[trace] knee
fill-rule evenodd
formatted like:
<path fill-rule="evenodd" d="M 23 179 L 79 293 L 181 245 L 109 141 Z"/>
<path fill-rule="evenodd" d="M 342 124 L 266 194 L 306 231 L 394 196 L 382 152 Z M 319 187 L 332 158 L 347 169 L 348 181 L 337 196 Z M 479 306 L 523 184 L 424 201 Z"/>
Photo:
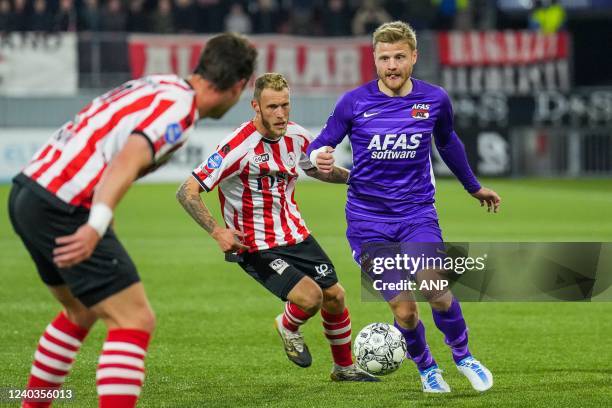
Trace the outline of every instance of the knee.
<path fill-rule="evenodd" d="M 416 327 L 419 321 L 418 310 L 415 305 L 411 306 L 404 306 L 398 307 L 393 310 L 396 321 L 403 327 L 407 328 L 412 329 Z"/>
<path fill-rule="evenodd" d="M 337 284 L 323 291 L 324 298 L 323 301 L 323 306 L 325 310 L 331 313 L 335 314 L 342 313 L 345 307 L 345 292 L 343 288 L 338 284 Z"/>
<path fill-rule="evenodd" d="M 431 308 L 439 312 L 445 312 L 449 310 L 452 304 L 453 298 L 449 293 L 446 293 L 445 295 L 438 298 L 434 301 L 429 301 Z"/>
<path fill-rule="evenodd" d="M 317 313 L 321 307 L 323 300 L 323 294 L 321 290 L 318 286 L 314 285 L 306 292 L 302 302 L 301 308 L 308 314 L 313 315 Z"/>
<path fill-rule="evenodd" d="M 65 312 L 64 312 L 69 320 L 77 325 L 82 328 L 89 330 L 97 320 L 96 314 L 92 311 L 84 307 L 78 307 L 74 308 L 65 308 Z"/>
<path fill-rule="evenodd" d="M 155 329 L 156 325 L 156 318 L 155 314 L 151 308 L 147 308 L 140 312 L 137 318 L 138 323 L 138 328 L 149 333 L 153 333 Z"/>
<path fill-rule="evenodd" d="M 104 321 L 109 329 L 135 329 L 144 331 L 150 333 L 154 331 L 156 324 L 156 318 L 152 309 L 148 306 L 142 305 L 141 307 L 133 308 L 130 310 L 129 314 L 123 313 L 116 313 L 110 314 L 105 311 L 101 311 L 97 316 Z"/>

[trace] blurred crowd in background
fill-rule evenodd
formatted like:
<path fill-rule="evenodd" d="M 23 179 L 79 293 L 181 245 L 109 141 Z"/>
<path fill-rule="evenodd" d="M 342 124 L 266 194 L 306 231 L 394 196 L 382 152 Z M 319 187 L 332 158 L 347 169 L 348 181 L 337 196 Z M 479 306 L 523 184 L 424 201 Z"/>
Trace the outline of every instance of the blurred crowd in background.
<path fill-rule="evenodd" d="M 535 0 L 528 16 L 519 18 L 502 12 L 494 0 L 248 0 L 223 1 L 219 0 L 0 0 L 0 32 L 29 31 L 47 32 L 65 31 L 172 33 L 211 33 L 223 31 L 233 31 L 249 34 L 261 34 L 270 33 L 315 36 L 344 36 L 369 34 L 381 23 L 397 19 L 409 22 L 415 29 L 467 30 L 474 29 L 533 28 L 548 32 L 554 32 L 564 27 L 566 12 L 556 0 Z"/>

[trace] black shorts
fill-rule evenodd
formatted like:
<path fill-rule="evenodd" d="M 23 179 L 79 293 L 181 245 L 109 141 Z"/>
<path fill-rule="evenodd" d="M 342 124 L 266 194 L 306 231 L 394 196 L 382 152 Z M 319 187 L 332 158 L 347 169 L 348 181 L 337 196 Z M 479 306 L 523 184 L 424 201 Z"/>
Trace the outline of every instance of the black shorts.
<path fill-rule="evenodd" d="M 88 220 L 89 212 L 84 208 L 74 208 L 70 211 L 52 204 L 52 199 L 46 200 L 43 196 L 51 193 L 36 191 L 33 186 L 14 183 L 9 196 L 9 216 L 14 229 L 21 239 L 31 256 L 44 283 L 51 286 L 67 285 L 71 291 L 85 306 L 90 307 L 135 283 L 140 281 L 134 264 L 110 227 L 98 244 L 93 254 L 89 259 L 69 268 L 58 268 L 53 262 L 53 250 L 56 246 L 55 241 L 57 237 L 72 234 Z"/>
<path fill-rule="evenodd" d="M 238 263 L 246 272 L 279 298 L 285 301 L 288 294 L 299 281 L 305 276 L 312 278 L 320 287 L 324 289 L 332 286 L 338 282 L 334 267 L 330 259 L 313 237 L 309 236 L 302 242 L 295 245 L 272 248 L 242 255 L 242 261 Z"/>

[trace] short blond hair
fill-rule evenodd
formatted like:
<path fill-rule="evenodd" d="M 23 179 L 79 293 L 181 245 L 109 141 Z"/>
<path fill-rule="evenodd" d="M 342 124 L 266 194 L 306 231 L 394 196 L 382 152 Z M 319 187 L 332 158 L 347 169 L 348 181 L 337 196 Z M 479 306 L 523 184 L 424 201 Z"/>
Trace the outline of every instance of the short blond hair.
<path fill-rule="evenodd" d="M 253 98 L 258 101 L 264 89 L 271 89 L 276 91 L 280 91 L 286 88 L 289 88 L 288 82 L 282 74 L 278 73 L 265 73 L 258 77 L 255 82 Z"/>
<path fill-rule="evenodd" d="M 374 31 L 372 39 L 373 47 L 376 47 L 377 43 L 381 42 L 384 43 L 388 43 L 407 42 L 413 51 L 417 49 L 417 43 L 416 34 L 413 28 L 407 23 L 400 21 L 393 21 L 381 25 Z"/>

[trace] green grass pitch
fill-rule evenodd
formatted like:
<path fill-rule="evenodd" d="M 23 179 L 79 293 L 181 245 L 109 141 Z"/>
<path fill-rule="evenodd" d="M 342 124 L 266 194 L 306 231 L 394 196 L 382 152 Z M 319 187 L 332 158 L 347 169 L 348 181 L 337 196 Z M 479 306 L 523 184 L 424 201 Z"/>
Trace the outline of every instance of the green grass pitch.
<path fill-rule="evenodd" d="M 423 395 L 414 365 L 408 360 L 399 371 L 375 384 L 337 384 L 330 381 L 331 356 L 317 316 L 303 328 L 314 359 L 312 368 L 300 369 L 287 361 L 273 327 L 273 319 L 281 310 L 281 303 L 247 276 L 238 266 L 225 263 L 215 243 L 189 219 L 174 199 L 175 185 L 142 185 L 133 188 L 118 209 L 115 227 L 137 265 L 159 321 L 147 362 L 148 373 L 140 407 L 290 406 L 295 407 L 442 406 L 609 406 L 612 396 L 612 303 L 463 303 L 463 307 L 470 331 L 471 351 L 492 370 L 496 383 L 488 393 L 477 394 L 455 368 L 440 332 L 434 327 L 427 304 L 420 307 L 430 345 L 453 391 L 445 396 Z M 496 215 L 488 214 L 452 180 L 439 180 L 437 205 L 445 238 L 450 241 L 612 241 L 612 181 L 604 180 L 489 180 L 485 183 L 503 195 L 502 213 Z M 4 209 L 0 218 L 0 387 L 23 388 L 39 335 L 59 309 L 40 281 L 27 254 L 12 230 Z M 297 199 L 309 227 L 336 264 L 340 279 L 347 290 L 354 334 L 367 323 L 392 320 L 385 303 L 360 303 L 359 271 L 353 263 L 344 236 L 345 224 L 343 210 L 346 186 L 304 182 L 297 187 Z M 98 323 L 88 338 L 65 386 L 76 391 L 76 401 L 56 406 L 77 407 L 96 407 L 95 366 L 104 335 L 104 327 Z M 205 198 L 215 212 L 218 206 L 216 193 Z M 9 186 L 1 186 L 0 200 L 6 204 Z"/>

